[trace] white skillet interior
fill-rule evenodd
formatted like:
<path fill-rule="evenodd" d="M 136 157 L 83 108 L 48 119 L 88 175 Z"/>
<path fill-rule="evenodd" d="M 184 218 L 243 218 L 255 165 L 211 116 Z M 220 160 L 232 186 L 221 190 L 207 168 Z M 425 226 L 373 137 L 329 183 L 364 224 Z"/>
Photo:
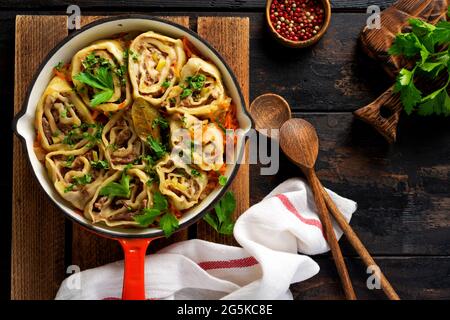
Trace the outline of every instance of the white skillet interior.
<path fill-rule="evenodd" d="M 151 30 L 171 37 L 178 38 L 186 37 L 199 51 L 202 55 L 212 61 L 220 69 L 226 89 L 236 105 L 238 121 L 242 130 L 239 136 L 244 136 L 251 127 L 251 119 L 242 111 L 245 107 L 242 102 L 238 90 L 228 69 L 210 48 L 198 39 L 182 29 L 170 24 L 161 21 L 142 18 L 123 18 L 118 20 L 108 21 L 92 26 L 77 34 L 64 44 L 53 54 L 42 68 L 31 90 L 25 112 L 17 122 L 16 131 L 24 138 L 30 162 L 38 180 L 44 190 L 55 203 L 75 220 L 84 224 L 90 224 L 92 229 L 101 233 L 107 231 L 109 235 L 114 237 L 133 236 L 146 236 L 151 237 L 161 230 L 155 228 L 135 229 L 112 228 L 102 225 L 93 225 L 85 218 L 78 213 L 58 195 L 47 175 L 45 167 L 37 158 L 33 150 L 35 135 L 34 123 L 36 106 L 52 76 L 52 68 L 61 61 L 68 63 L 76 52 L 97 40 L 105 39 L 119 33 L 137 31 L 145 32 Z M 221 189 L 217 188 L 206 199 L 185 214 L 180 220 L 180 224 L 191 220 L 220 195 Z M 228 165 L 226 174 L 228 177 L 232 173 L 235 165 Z M 243 150 L 242 145 L 245 139 L 238 139 L 237 150 Z"/>

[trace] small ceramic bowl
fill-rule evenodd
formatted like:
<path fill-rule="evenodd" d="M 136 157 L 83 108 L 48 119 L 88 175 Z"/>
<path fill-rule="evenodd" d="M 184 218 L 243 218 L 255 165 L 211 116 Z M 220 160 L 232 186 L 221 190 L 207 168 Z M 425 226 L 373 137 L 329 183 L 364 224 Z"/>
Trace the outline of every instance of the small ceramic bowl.
<path fill-rule="evenodd" d="M 295 41 L 288 39 L 279 34 L 276 30 L 270 19 L 270 8 L 272 4 L 273 0 L 267 0 L 266 5 L 266 22 L 272 35 L 276 38 L 275 39 L 285 46 L 293 48 L 305 48 L 310 46 L 316 43 L 321 39 L 328 29 L 331 17 L 331 6 L 329 0 L 316 0 L 322 3 L 324 11 L 324 20 L 322 25 L 319 31 L 311 38 L 307 40 L 303 40 Z"/>

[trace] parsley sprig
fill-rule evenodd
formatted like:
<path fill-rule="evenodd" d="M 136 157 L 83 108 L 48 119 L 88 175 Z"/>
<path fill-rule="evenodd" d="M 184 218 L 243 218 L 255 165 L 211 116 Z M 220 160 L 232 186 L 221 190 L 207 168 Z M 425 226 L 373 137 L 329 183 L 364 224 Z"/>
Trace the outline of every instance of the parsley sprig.
<path fill-rule="evenodd" d="M 218 203 L 214 206 L 215 216 L 212 212 L 208 213 L 204 216 L 204 220 L 209 224 L 219 233 L 227 235 L 231 235 L 233 233 L 234 223 L 232 215 L 236 208 L 236 201 L 234 195 L 231 191 L 228 191 Z"/>
<path fill-rule="evenodd" d="M 163 231 L 166 237 L 168 237 L 178 228 L 179 224 L 178 220 L 173 213 L 169 211 L 169 207 L 167 199 L 159 192 L 155 192 L 153 195 L 153 208 L 144 208 L 140 214 L 133 217 L 135 221 L 139 223 L 139 225 L 143 226 L 147 226 L 151 225 L 155 221 L 157 217 L 160 217 L 159 222 L 159 226 Z"/>
<path fill-rule="evenodd" d="M 402 55 L 406 58 L 411 59 L 415 59 L 415 66 L 410 70 L 403 68 L 397 77 L 395 91 L 400 93 L 400 97 L 406 113 L 410 114 L 415 111 L 420 115 L 450 115 L 450 98 L 448 93 L 448 89 L 450 82 L 450 54 L 449 50 L 450 38 L 450 22 L 444 21 L 438 22 L 435 26 L 419 19 L 409 19 L 411 33 L 399 33 L 396 38 L 388 53 L 392 55 Z M 443 86 L 426 95 L 415 85 L 416 76 L 427 78 L 432 80 L 436 80 L 442 78 L 447 80 Z"/>
<path fill-rule="evenodd" d="M 130 182 L 131 177 L 127 174 L 127 169 L 125 169 L 122 173 L 120 182 L 119 183 L 115 182 L 114 181 L 109 183 L 105 186 L 100 189 L 99 194 L 101 196 L 107 196 L 111 198 L 116 197 L 126 198 L 130 198 L 131 195 Z"/>
<path fill-rule="evenodd" d="M 113 75 L 111 69 L 108 67 L 101 67 L 96 70 L 92 72 L 88 71 L 81 72 L 74 77 L 74 79 L 87 85 L 95 89 L 95 93 L 93 97 L 90 102 L 92 107 L 95 107 L 110 100 L 114 93 L 114 88 Z"/>

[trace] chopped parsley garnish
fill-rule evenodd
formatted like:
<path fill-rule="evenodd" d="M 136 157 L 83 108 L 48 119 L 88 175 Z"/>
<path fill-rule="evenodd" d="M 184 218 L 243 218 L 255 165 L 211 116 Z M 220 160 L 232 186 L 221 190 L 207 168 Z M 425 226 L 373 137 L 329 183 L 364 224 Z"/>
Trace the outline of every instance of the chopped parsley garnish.
<path fill-rule="evenodd" d="M 186 87 L 181 86 L 183 89 L 182 94 L 181 92 L 180 98 L 183 99 L 191 95 L 193 95 L 199 93 L 200 91 L 204 86 L 206 78 L 204 75 L 200 74 L 197 75 L 188 77 L 185 79 L 185 83 L 187 83 Z"/>
<path fill-rule="evenodd" d="M 73 177 L 72 179 L 75 185 L 84 185 L 88 184 L 92 181 L 92 177 L 89 173 L 82 176 L 77 177 Z"/>
<path fill-rule="evenodd" d="M 62 70 L 64 66 L 64 64 L 61 60 L 54 68 L 58 71 L 62 71 Z"/>
<path fill-rule="evenodd" d="M 138 60 L 139 56 L 139 54 L 131 50 L 130 51 L 129 53 L 130 55 L 133 60 L 134 61 L 136 62 Z"/>
<path fill-rule="evenodd" d="M 204 85 L 206 78 L 204 75 L 200 74 L 190 77 L 187 77 L 186 81 L 188 82 L 190 88 L 191 88 L 196 91 L 198 91 L 202 89 Z"/>
<path fill-rule="evenodd" d="M 199 171 L 195 169 L 192 169 L 191 172 L 192 175 L 197 177 L 201 175 Z"/>
<path fill-rule="evenodd" d="M 168 122 L 165 118 L 161 117 L 157 117 L 159 118 L 155 118 L 152 123 L 152 128 L 156 128 L 154 127 L 158 126 L 162 129 L 167 129 L 169 127 L 169 123 Z"/>
<path fill-rule="evenodd" d="M 165 81 L 160 85 L 164 88 L 168 88 L 169 87 L 171 83 L 169 81 Z"/>
<path fill-rule="evenodd" d="M 107 161 L 103 160 L 98 160 L 96 161 L 91 161 L 90 163 L 93 168 L 98 169 L 109 169 L 109 165 Z"/>
<path fill-rule="evenodd" d="M 192 90 L 188 88 L 184 88 L 182 94 L 181 92 L 180 98 L 183 99 L 191 95 L 192 95 Z"/>
<path fill-rule="evenodd" d="M 92 146 L 98 143 L 101 139 L 102 132 L 103 128 L 103 124 L 92 123 L 94 124 L 83 123 L 79 126 L 74 125 L 64 138 L 63 141 L 64 144 L 73 145 L 80 141 L 84 139 L 88 140 L 90 142 L 87 146 Z M 94 133 L 90 134 L 87 130 L 91 128 L 95 129 Z"/>
<path fill-rule="evenodd" d="M 221 186 L 225 186 L 228 180 L 228 178 L 226 176 L 220 175 L 218 179 L 218 181 Z"/>
<path fill-rule="evenodd" d="M 73 163 L 75 158 L 74 155 L 69 155 L 67 158 L 64 166 L 68 168 L 70 168 L 71 167 Z"/>
<path fill-rule="evenodd" d="M 74 184 L 71 184 L 64 189 L 64 193 L 70 192 L 73 191 L 73 190 L 75 186 Z"/>

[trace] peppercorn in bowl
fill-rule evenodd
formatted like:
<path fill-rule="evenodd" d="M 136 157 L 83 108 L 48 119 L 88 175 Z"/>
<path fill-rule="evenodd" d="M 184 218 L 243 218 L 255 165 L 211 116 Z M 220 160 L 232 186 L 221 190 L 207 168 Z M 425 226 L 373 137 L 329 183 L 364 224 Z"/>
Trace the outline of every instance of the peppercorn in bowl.
<path fill-rule="evenodd" d="M 316 43 L 322 38 L 329 26 L 331 15 L 331 6 L 328 0 L 268 0 L 266 4 L 266 21 L 272 35 L 282 44 L 288 47 L 297 48 L 304 48 L 312 45 Z"/>

